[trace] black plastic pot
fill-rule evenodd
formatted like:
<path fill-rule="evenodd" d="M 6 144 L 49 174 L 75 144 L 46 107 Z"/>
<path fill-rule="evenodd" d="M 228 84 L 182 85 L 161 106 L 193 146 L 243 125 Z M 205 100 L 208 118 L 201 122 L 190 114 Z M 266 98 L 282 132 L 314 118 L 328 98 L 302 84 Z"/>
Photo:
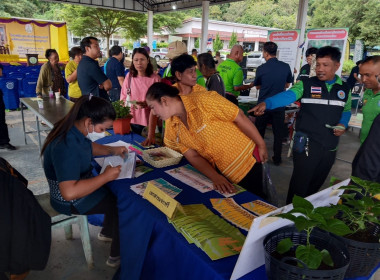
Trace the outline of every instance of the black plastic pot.
<path fill-rule="evenodd" d="M 347 238 L 342 238 L 344 241 L 348 249 L 350 257 L 350 264 L 347 270 L 345 277 L 348 278 L 362 277 L 366 276 L 368 277 L 373 270 L 380 262 L 380 243 L 366 243 L 349 239 Z M 373 227 L 368 227 L 369 233 L 373 236 L 379 236 L 380 230 L 380 226 L 376 225 L 371 226 Z"/>
<path fill-rule="evenodd" d="M 342 241 L 334 237 L 328 233 L 320 230 L 313 230 L 310 237 L 310 243 L 316 246 L 317 249 L 321 250 L 325 249 L 329 251 L 336 268 L 329 270 L 316 270 L 308 269 L 307 266 L 298 260 L 296 261 L 304 267 L 300 267 L 294 264 L 295 258 L 290 258 L 286 257 L 281 260 L 276 259 L 271 255 L 276 249 L 278 243 L 285 238 L 290 238 L 294 244 L 305 245 L 306 243 L 306 232 L 298 232 L 293 225 L 279 229 L 267 235 L 264 240 L 265 260 L 265 267 L 267 276 L 269 280 L 298 280 L 311 279 L 316 280 L 320 279 L 327 280 L 337 280 L 344 279 L 349 263 L 349 254 L 347 249 Z M 291 249 L 295 250 L 295 246 Z"/>

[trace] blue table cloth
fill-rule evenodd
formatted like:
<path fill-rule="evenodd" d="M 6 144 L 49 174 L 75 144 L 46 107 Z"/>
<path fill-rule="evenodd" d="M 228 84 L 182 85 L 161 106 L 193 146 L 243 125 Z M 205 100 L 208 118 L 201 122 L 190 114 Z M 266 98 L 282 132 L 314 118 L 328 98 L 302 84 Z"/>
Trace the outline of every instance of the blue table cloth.
<path fill-rule="evenodd" d="M 224 197 L 215 191 L 201 193 L 164 172 L 168 170 L 186 164 L 186 160 L 182 159 L 179 165 L 156 169 L 137 178 L 117 180 L 108 184 L 112 191 L 118 199 L 121 257 L 121 265 L 113 279 L 118 280 L 134 279 L 161 280 L 172 280 L 230 279 L 239 255 L 237 255 L 213 261 L 200 249 L 193 244 L 189 244 L 182 235 L 177 232 L 172 225 L 168 223 L 166 216 L 150 203 L 132 191 L 129 186 L 154 179 L 162 178 L 183 190 L 175 199 L 184 205 L 202 203 L 214 213 L 219 214 L 211 207 L 210 198 Z M 106 137 L 97 141 L 102 144 L 115 142 L 119 140 L 136 145 L 138 145 L 135 141 L 140 142 L 144 139 L 140 136 L 131 134 L 122 136 L 118 135 Z M 267 280 L 264 265 L 240 278 L 240 280 L 252 279 Z M 232 196 L 238 204 L 249 202 L 260 198 L 248 191 Z M 370 279 L 369 278 L 356 278 L 356 280 Z M 246 235 L 246 231 L 241 232 Z"/>
<path fill-rule="evenodd" d="M 121 265 L 118 279 L 163 279 L 167 280 L 174 279 L 229 279 L 237 261 L 238 255 L 213 261 L 200 249 L 193 244 L 189 244 L 182 235 L 177 232 L 172 225 L 168 223 L 166 216 L 151 204 L 140 196 L 130 190 L 130 185 L 155 179 L 162 178 L 183 190 L 175 199 L 184 205 L 202 203 L 216 214 L 219 214 L 211 207 L 210 198 L 224 197 L 214 191 L 201 193 L 164 172 L 165 171 L 186 164 L 185 158 L 179 165 L 154 170 L 137 178 L 112 181 L 109 186 L 116 196 L 118 200 L 121 255 Z M 141 142 L 144 138 L 131 134 L 123 136 L 118 135 L 102 138 L 98 142 L 102 144 L 114 142 L 120 140 L 137 145 L 135 141 Z M 240 204 L 260 198 L 248 192 L 244 192 L 234 196 L 235 201 Z M 258 279 L 266 279 L 263 270 Z"/>

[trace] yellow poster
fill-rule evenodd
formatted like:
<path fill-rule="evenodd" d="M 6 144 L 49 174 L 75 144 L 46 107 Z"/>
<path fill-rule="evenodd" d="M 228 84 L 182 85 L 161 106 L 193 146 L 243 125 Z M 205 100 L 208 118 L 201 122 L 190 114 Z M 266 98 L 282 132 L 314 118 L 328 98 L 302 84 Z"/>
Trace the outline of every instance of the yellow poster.
<path fill-rule="evenodd" d="M 60 61 L 65 61 L 69 60 L 68 53 L 67 35 L 66 22 L 55 22 L 34 20 L 30 19 L 12 18 L 0 18 L 0 53 L 8 55 L 18 55 L 20 59 L 25 59 L 27 54 L 38 54 L 39 59 L 41 60 L 45 59 L 45 50 L 51 48 L 55 48 L 60 56 Z"/>
<path fill-rule="evenodd" d="M 38 26 L 33 23 L 24 24 L 20 24 L 16 22 L 12 22 L 7 24 L 6 29 L 9 41 L 10 54 L 19 55 L 20 58 L 25 58 L 27 53 L 32 54 L 38 54 L 40 58 L 44 57 L 45 51 L 46 49 L 50 48 L 50 26 L 48 25 L 41 27 Z"/>

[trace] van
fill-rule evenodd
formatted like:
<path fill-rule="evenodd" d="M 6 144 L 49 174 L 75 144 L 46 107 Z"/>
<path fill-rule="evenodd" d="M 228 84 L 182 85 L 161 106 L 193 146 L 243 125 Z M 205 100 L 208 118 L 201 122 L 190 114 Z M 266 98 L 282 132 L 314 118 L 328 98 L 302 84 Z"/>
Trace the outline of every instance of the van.
<path fill-rule="evenodd" d="M 265 64 L 265 60 L 263 57 L 263 52 L 261 52 L 255 51 L 257 52 L 252 52 L 248 53 L 247 58 L 247 62 L 246 67 L 249 69 L 254 69 L 263 64 L 264 62 Z"/>

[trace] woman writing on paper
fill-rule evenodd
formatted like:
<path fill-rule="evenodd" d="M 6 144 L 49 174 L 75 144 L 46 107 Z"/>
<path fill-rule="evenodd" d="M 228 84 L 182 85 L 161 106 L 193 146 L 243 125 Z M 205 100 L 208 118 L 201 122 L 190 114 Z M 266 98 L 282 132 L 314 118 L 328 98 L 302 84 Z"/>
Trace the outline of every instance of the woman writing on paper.
<path fill-rule="evenodd" d="M 215 188 L 223 193 L 232 193 L 236 190 L 231 183 L 235 183 L 260 196 L 265 197 L 262 191 L 262 177 L 261 164 L 257 163 L 253 155 L 254 148 L 257 144 L 259 154 L 262 161 L 266 161 L 268 156 L 265 143 L 255 127 L 242 112 L 239 108 L 214 91 L 200 90 L 187 94 L 181 94 L 177 88 L 163 83 L 156 83 L 148 89 L 146 102 L 154 114 L 166 122 L 165 136 L 164 140 L 165 145 L 183 154 L 192 165 L 212 180 Z M 179 79 L 196 79 L 195 75 L 190 75 L 185 78 L 183 72 Z M 189 73 L 195 73 L 191 67 Z"/>
<path fill-rule="evenodd" d="M 113 124 L 116 114 L 111 104 L 106 100 L 90 95 L 86 95 L 79 98 L 70 111 L 63 119 L 56 123 L 54 127 L 47 137 L 42 149 L 44 171 L 49 184 L 52 207 L 57 211 L 66 215 L 77 214 L 105 214 L 103 228 L 98 235 L 99 240 L 112 241 L 110 256 L 107 261 L 107 265 L 115 267 L 120 263 L 120 252 L 118 219 L 117 200 L 105 184 L 117 178 L 121 170 L 120 166 L 108 166 L 102 174 L 94 177 L 92 173 L 91 156 L 119 155 L 124 158 L 127 152 L 126 147 L 112 147 L 98 144 L 91 141 L 91 134 L 103 132 Z"/>
<path fill-rule="evenodd" d="M 132 55 L 132 62 L 129 73 L 126 76 L 121 91 L 120 100 L 131 101 L 135 103 L 135 104 L 131 106 L 131 113 L 133 117 L 131 121 L 131 127 L 133 132 L 141 135 L 142 129 L 148 125 L 150 110 L 146 105 L 145 100 L 147 89 L 154 83 L 160 81 L 160 77 L 157 74 L 153 73 L 153 67 L 150 61 L 147 51 L 143 48 L 134 48 Z"/>

